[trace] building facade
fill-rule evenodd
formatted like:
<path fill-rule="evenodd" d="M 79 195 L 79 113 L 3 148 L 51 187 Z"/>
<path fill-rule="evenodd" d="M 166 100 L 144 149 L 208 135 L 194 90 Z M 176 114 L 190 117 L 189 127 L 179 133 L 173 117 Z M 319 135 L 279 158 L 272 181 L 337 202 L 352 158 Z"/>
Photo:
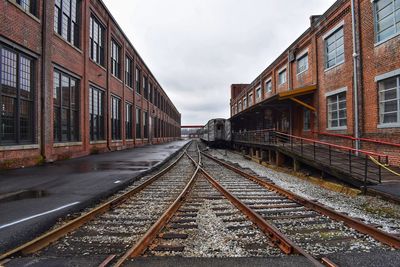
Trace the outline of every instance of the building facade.
<path fill-rule="evenodd" d="M 0 0 L 0 7 L 0 67 L 1 76 L 0 91 L 0 164 L 3 168 L 33 165 L 45 161 L 52 161 L 91 154 L 171 141 L 180 137 L 180 129 L 181 115 L 101 0 Z"/>
<path fill-rule="evenodd" d="M 231 108 L 231 118 L 233 130 L 237 132 L 266 129 L 272 129 L 298 136 L 327 140 L 344 145 L 355 145 L 360 142 L 362 149 L 387 153 L 390 157 L 390 164 L 400 165 L 400 10 L 400 0 L 338 0 L 322 16 L 311 16 L 309 28 L 296 40 L 248 86 L 232 85 Z"/>

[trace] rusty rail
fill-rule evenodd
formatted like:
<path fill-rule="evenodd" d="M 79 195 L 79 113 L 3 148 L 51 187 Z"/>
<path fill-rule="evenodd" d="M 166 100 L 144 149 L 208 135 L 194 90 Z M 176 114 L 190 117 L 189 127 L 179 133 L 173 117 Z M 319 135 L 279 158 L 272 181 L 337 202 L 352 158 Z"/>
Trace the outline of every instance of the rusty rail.
<path fill-rule="evenodd" d="M 181 206 L 194 184 L 198 173 L 200 169 L 199 163 L 197 163 L 185 152 L 186 155 L 195 163 L 196 169 L 188 183 L 178 197 L 156 222 L 152 225 L 150 229 L 142 236 L 140 240 L 135 243 L 122 257 L 118 259 L 117 263 L 112 266 L 117 267 L 122 266 L 127 260 L 131 258 L 138 257 L 143 254 L 162 228 L 167 224 Z"/>
<path fill-rule="evenodd" d="M 313 201 L 308 200 L 297 195 L 276 185 L 260 179 L 241 170 L 231 165 L 202 152 L 203 155 L 209 158 L 231 170 L 252 181 L 268 189 L 276 192 L 302 205 L 319 213 L 327 216 L 334 220 L 343 222 L 348 226 L 364 234 L 368 235 L 381 242 L 396 249 L 400 249 L 400 238 L 390 234 L 352 218 L 348 216 L 337 212 L 332 209 L 321 204 Z"/>
<path fill-rule="evenodd" d="M 153 176 L 145 182 L 120 196 L 117 197 L 103 204 L 89 212 L 43 235 L 38 237 L 33 240 L 22 245 L 0 256 L 0 261 L 13 256 L 32 254 L 46 247 L 50 244 L 56 241 L 62 237 L 75 230 L 96 217 L 104 213 L 121 204 L 157 180 L 162 176 L 169 171 L 182 159 L 191 143 L 189 143 L 184 149 L 184 150 L 178 158 L 168 166 Z"/>
<path fill-rule="evenodd" d="M 306 258 L 313 264 L 316 266 L 323 266 L 320 262 L 311 255 L 301 248 L 294 243 L 276 228 L 276 227 L 265 220 L 258 214 L 224 188 L 223 186 L 201 167 L 201 155 L 203 155 L 198 148 L 199 154 L 199 163 L 196 163 L 189 155 L 189 157 L 195 165 L 197 164 L 199 171 L 201 171 L 214 188 L 215 188 L 229 201 L 239 210 L 263 232 L 270 238 L 272 242 L 276 245 L 286 254 L 293 254 L 293 253 L 302 255 Z"/>

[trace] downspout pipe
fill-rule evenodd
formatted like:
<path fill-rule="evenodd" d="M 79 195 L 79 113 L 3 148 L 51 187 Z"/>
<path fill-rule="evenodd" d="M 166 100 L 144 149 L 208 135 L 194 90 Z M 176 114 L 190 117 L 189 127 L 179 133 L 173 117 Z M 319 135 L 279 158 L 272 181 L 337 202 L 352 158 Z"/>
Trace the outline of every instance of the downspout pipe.
<path fill-rule="evenodd" d="M 358 60 L 360 55 L 358 54 L 357 45 L 356 21 L 355 12 L 355 0 L 351 0 L 352 27 L 353 47 L 353 90 L 354 106 L 353 110 L 354 114 L 354 136 L 356 140 L 355 143 L 356 155 L 360 149 L 360 142 L 359 137 L 360 139 L 359 120 L 359 109 L 358 105 L 359 101 L 358 96 L 359 89 L 358 78 Z"/>

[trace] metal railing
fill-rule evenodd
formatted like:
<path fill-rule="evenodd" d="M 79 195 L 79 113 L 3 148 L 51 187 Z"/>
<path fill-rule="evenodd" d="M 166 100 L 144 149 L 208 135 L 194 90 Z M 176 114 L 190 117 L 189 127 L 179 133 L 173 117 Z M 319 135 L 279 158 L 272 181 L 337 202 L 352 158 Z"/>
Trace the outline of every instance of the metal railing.
<path fill-rule="evenodd" d="M 388 164 L 388 155 L 362 150 L 357 150 L 353 148 L 334 144 L 313 139 L 305 138 L 284 133 L 271 129 L 265 130 L 251 131 L 233 134 L 233 140 L 237 142 L 278 146 L 287 151 L 289 151 L 306 159 L 312 160 L 323 165 L 332 167 L 346 173 L 363 181 L 366 186 L 368 181 L 382 183 L 382 167 L 371 161 L 370 157 L 383 164 Z"/>

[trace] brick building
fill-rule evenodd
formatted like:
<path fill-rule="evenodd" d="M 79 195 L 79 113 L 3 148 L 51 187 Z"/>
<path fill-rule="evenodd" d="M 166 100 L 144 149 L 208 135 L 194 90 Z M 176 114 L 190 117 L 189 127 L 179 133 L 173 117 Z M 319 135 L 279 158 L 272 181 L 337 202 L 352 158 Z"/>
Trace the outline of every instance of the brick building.
<path fill-rule="evenodd" d="M 324 140 L 350 146 L 360 144 L 362 149 L 387 153 L 390 157 L 390 164 L 400 165 L 400 9 L 400 0 L 355 0 L 352 10 L 352 0 L 337 0 L 322 16 L 311 16 L 309 28 L 295 41 L 249 85 L 231 85 L 231 118 L 233 130 L 239 132 L 266 129 L 272 129 L 298 136 Z"/>
<path fill-rule="evenodd" d="M 101 0 L 0 0 L 0 70 L 1 74 L 0 93 L 0 163 L 3 168 L 32 165 L 44 161 L 49 161 L 82 156 L 94 153 L 124 149 L 151 143 L 153 144 L 171 141 L 180 137 L 180 126 L 181 116 L 176 108 Z"/>

